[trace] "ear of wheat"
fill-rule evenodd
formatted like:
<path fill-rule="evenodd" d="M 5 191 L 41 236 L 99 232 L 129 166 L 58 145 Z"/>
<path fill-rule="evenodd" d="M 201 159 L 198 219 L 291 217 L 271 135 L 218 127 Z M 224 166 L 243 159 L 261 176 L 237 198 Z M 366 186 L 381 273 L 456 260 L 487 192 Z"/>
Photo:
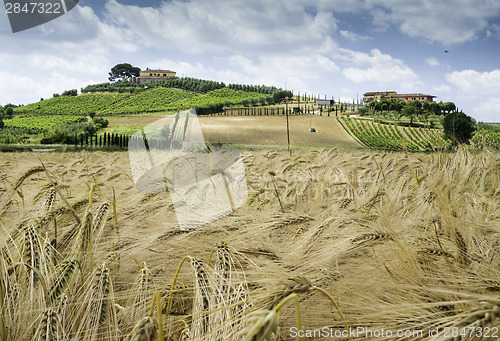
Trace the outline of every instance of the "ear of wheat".
<path fill-rule="evenodd" d="M 40 341 L 54 341 L 65 340 L 66 336 L 63 329 L 58 316 L 57 312 L 52 309 L 46 309 L 43 313 L 38 327 L 34 335 L 33 340 Z"/>
<path fill-rule="evenodd" d="M 139 321 L 134 328 L 128 341 L 155 341 L 157 337 L 158 331 L 158 325 L 157 321 L 154 317 L 150 316 L 146 316 Z"/>
<path fill-rule="evenodd" d="M 77 262 L 74 260 L 68 259 L 61 262 L 58 266 L 56 270 L 50 285 L 49 292 L 49 296 L 52 303 L 56 302 L 68 284 L 77 266 Z"/>
<path fill-rule="evenodd" d="M 147 263 L 143 263 L 138 277 L 133 287 L 128 306 L 129 306 L 131 310 L 130 317 L 132 321 L 136 321 L 140 316 L 145 316 L 147 312 L 149 303 L 148 300 L 151 293 L 152 287 L 152 282 L 150 270 L 146 264 Z"/>
<path fill-rule="evenodd" d="M 210 312 L 215 306 L 214 298 L 215 296 L 213 292 L 215 288 L 213 284 L 212 279 L 208 271 L 210 271 L 201 260 L 192 258 L 191 264 L 195 279 L 195 289 L 193 302 L 192 321 L 190 334 L 192 335 L 193 340 L 203 340 L 204 337 L 211 334 L 208 333 L 215 327 L 210 325 Z"/>
<path fill-rule="evenodd" d="M 88 288 L 85 292 L 82 303 L 77 307 L 75 322 L 79 321 L 75 337 L 80 340 L 89 340 L 93 341 L 101 339 L 105 335 L 112 340 L 118 339 L 118 331 L 113 290 L 109 269 L 105 262 L 91 275 L 88 282 L 84 287 Z"/>

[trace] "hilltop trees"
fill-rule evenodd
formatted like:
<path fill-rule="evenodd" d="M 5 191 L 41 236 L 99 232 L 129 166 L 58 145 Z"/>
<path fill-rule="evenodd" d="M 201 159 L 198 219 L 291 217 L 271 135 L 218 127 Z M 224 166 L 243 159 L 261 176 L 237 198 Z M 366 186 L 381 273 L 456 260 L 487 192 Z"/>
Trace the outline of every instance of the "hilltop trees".
<path fill-rule="evenodd" d="M 126 63 L 121 63 L 123 64 L 118 64 L 114 66 L 108 74 L 109 76 L 109 81 L 113 81 L 120 80 L 127 78 L 128 79 L 132 77 L 133 76 L 139 76 L 140 72 L 141 71 L 139 67 L 135 67 L 130 64 Z"/>
<path fill-rule="evenodd" d="M 395 111 L 399 113 L 401 112 L 405 104 L 404 100 L 400 99 L 390 99 L 389 102 L 389 110 Z"/>
<path fill-rule="evenodd" d="M 455 104 L 452 102 L 422 102 L 418 100 L 408 101 L 406 102 L 401 99 L 392 98 L 388 99 L 383 99 L 379 101 L 371 101 L 368 105 L 372 111 L 380 111 L 381 115 L 385 111 L 397 112 L 401 116 L 414 117 L 417 115 L 423 115 L 427 118 L 431 114 L 438 115 L 445 115 L 457 110 Z M 408 107 L 412 105 L 413 109 Z"/>
<path fill-rule="evenodd" d="M 404 116 L 410 118 L 410 124 L 413 124 L 413 120 L 415 116 L 417 113 L 417 108 L 413 104 L 409 103 L 403 107 L 402 114 Z"/>
<path fill-rule="evenodd" d="M 67 90 L 62 93 L 61 96 L 77 96 L 78 92 L 78 90 L 76 89 L 70 89 L 72 90 Z"/>
<path fill-rule="evenodd" d="M 11 106 L 7 106 L 6 108 L 5 106 L 5 114 L 6 118 L 11 119 L 12 119 L 13 115 L 13 108 Z"/>

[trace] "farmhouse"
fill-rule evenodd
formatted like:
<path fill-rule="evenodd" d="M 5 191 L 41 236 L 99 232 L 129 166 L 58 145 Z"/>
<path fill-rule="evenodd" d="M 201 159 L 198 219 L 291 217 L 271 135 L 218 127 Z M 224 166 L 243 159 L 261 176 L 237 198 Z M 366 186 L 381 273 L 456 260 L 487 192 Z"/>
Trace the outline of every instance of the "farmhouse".
<path fill-rule="evenodd" d="M 329 99 L 318 99 L 316 102 L 317 105 L 334 105 L 335 103 L 335 102 L 332 98 L 331 100 Z"/>
<path fill-rule="evenodd" d="M 397 94 L 396 91 L 385 91 L 383 92 L 368 92 L 364 93 L 363 98 L 364 103 L 368 103 L 375 100 L 379 101 L 386 96 L 390 95 L 394 95 Z"/>
<path fill-rule="evenodd" d="M 433 98 L 437 97 L 435 96 L 426 94 L 418 93 L 414 93 L 410 94 L 395 94 L 384 97 L 388 99 L 392 98 L 401 99 L 405 101 L 408 101 L 419 100 L 422 102 L 433 102 Z"/>
<path fill-rule="evenodd" d="M 401 99 L 405 101 L 409 101 L 418 100 L 422 102 L 433 102 L 436 96 L 425 94 L 419 93 L 401 94 L 397 94 L 396 91 L 386 91 L 384 92 L 366 92 L 363 99 L 364 103 L 368 103 L 374 100 L 389 99 L 393 98 L 397 99 Z"/>
<path fill-rule="evenodd" d="M 169 70 L 155 70 L 147 68 L 146 70 L 141 70 L 140 73 L 139 77 L 132 77 L 132 83 L 143 84 L 149 82 L 158 82 L 166 79 L 171 77 L 175 77 L 176 73 L 176 72 Z"/>

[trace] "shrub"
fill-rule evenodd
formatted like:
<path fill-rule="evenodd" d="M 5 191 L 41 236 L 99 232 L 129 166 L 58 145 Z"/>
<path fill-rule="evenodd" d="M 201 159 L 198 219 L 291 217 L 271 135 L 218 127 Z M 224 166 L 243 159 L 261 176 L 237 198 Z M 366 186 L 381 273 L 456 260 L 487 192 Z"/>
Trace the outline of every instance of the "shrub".
<path fill-rule="evenodd" d="M 50 130 L 44 134 L 44 137 L 41 141 L 42 144 L 51 144 L 55 143 L 70 144 L 74 144 L 76 135 L 81 135 L 86 136 L 93 135 L 98 131 L 94 123 L 77 123 L 69 125 L 55 128 Z"/>
<path fill-rule="evenodd" d="M 469 142 L 475 129 L 475 123 L 471 117 L 462 112 L 452 112 L 445 115 L 443 121 L 443 125 L 445 137 L 446 138 L 451 141 L 453 145 L 455 145 Z"/>
<path fill-rule="evenodd" d="M 366 107 L 360 107 L 358 110 L 358 112 L 360 116 L 364 116 L 368 114 L 369 109 Z"/>
<path fill-rule="evenodd" d="M 108 127 L 109 123 L 110 122 L 106 119 L 98 117 L 94 117 L 93 119 L 93 123 L 97 126 L 98 125 L 100 125 L 101 128 L 105 128 Z"/>
<path fill-rule="evenodd" d="M 12 107 L 8 107 L 5 111 L 6 114 L 9 119 L 11 119 L 13 116 L 13 111 Z"/>

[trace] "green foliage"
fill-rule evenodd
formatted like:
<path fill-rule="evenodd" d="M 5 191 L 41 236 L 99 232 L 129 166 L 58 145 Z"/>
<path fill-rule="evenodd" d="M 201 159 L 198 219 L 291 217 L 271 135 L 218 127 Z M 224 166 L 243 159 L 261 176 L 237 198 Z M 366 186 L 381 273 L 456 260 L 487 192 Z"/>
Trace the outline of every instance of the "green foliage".
<path fill-rule="evenodd" d="M 79 96 L 60 96 L 56 98 L 48 99 L 42 102 L 35 103 L 16 108 L 15 112 L 26 114 L 35 115 L 55 114 L 64 115 L 76 115 L 87 116 L 91 113 L 101 114 L 103 110 L 109 108 L 117 103 L 122 101 L 131 96 L 130 94 L 111 93 L 107 94 L 83 94 Z"/>
<path fill-rule="evenodd" d="M 492 132 L 500 132 L 500 124 L 494 124 L 490 123 L 490 124 L 482 122 L 478 122 L 476 125 L 476 129 L 479 130 L 484 130 Z"/>
<path fill-rule="evenodd" d="M 475 148 L 483 149 L 484 148 L 489 148 L 500 149 L 500 130 L 491 129 L 487 129 L 483 128 L 479 125 L 480 128 L 475 131 L 470 141 L 471 145 Z"/>
<path fill-rule="evenodd" d="M 475 129 L 475 123 L 472 118 L 464 113 L 460 112 L 453 112 L 446 114 L 443 120 L 443 125 L 445 137 L 446 138 L 451 141 L 453 145 L 468 143 L 471 138 L 473 133 Z"/>
<path fill-rule="evenodd" d="M 130 95 L 118 102 L 111 104 L 97 112 L 97 114 L 104 115 L 129 114 L 148 112 L 169 111 L 177 111 L 175 103 L 182 103 L 192 97 L 196 97 L 198 94 L 167 88 L 153 88 L 134 95 Z"/>
<path fill-rule="evenodd" d="M 390 98 L 392 99 L 384 99 L 380 101 L 373 101 L 368 104 L 370 108 L 375 111 L 380 111 L 387 110 L 394 111 L 400 113 L 406 106 L 411 105 L 417 110 L 416 114 L 424 113 L 425 114 L 443 115 L 456 110 L 456 105 L 452 102 L 445 102 L 447 103 L 439 102 L 421 102 L 417 100 L 406 102 L 401 99 Z"/>
<path fill-rule="evenodd" d="M 0 133 L 0 144 L 9 144 L 20 143 L 24 143 L 29 139 L 30 135 L 18 129 L 8 129 L 4 128 Z"/>
<path fill-rule="evenodd" d="M 415 105 L 412 104 L 414 103 L 408 103 L 403 107 L 402 114 L 403 116 L 410 118 L 412 124 L 414 118 L 417 113 L 417 109 Z"/>
<path fill-rule="evenodd" d="M 126 63 L 121 63 L 123 64 L 118 64 L 114 66 L 108 74 L 109 75 L 108 80 L 113 81 L 120 80 L 126 78 L 130 78 L 133 76 L 139 76 L 141 70 L 137 67 L 135 67 L 130 64 Z"/>
<path fill-rule="evenodd" d="M 107 115 L 130 114 L 149 112 L 170 111 L 176 111 L 193 108 L 218 108 L 229 102 L 233 105 L 242 104 L 244 100 L 249 102 L 252 98 L 260 99 L 262 94 L 251 92 L 223 88 L 203 94 L 161 87 L 155 87 L 136 94 L 122 93 L 89 93 L 74 97 L 62 96 L 17 108 L 15 112 L 33 115 L 51 114 L 88 116 L 94 114 L 102 116 Z"/>
<path fill-rule="evenodd" d="M 443 149 L 448 147 L 448 143 L 442 138 L 442 130 L 437 129 L 406 127 L 399 127 L 393 124 L 382 124 L 362 119 L 338 118 L 338 120 L 344 128 L 351 132 L 360 142 L 368 147 L 393 151 L 399 151 L 406 150 L 410 151 L 433 150 L 436 148 Z"/>
<path fill-rule="evenodd" d="M 18 128 L 23 129 L 23 132 L 32 134 L 41 133 L 56 127 L 64 126 L 70 124 L 83 121 L 86 119 L 80 116 L 53 115 L 48 116 L 17 116 L 12 119 L 5 122 L 5 128 Z"/>
<path fill-rule="evenodd" d="M 359 109 L 358 107 L 358 112 L 360 116 L 364 116 L 368 114 L 369 109 L 365 107 L 360 107 Z"/>
<path fill-rule="evenodd" d="M 67 126 L 56 127 L 47 131 L 41 141 L 42 144 L 52 144 L 56 143 L 67 144 L 74 144 L 76 137 L 81 135 L 86 136 L 94 135 L 97 131 L 96 126 L 92 123 L 74 123 L 76 124 L 65 125 Z"/>
<path fill-rule="evenodd" d="M 281 90 L 275 90 L 277 91 L 273 92 L 273 100 L 275 103 L 279 103 L 281 102 L 287 97 L 291 99 L 293 96 L 293 95 L 292 91 L 287 90 L 283 90 L 279 89 Z"/>
<path fill-rule="evenodd" d="M 109 82 L 91 85 L 86 86 L 86 87 L 81 89 L 81 93 L 104 92 L 135 93 L 140 92 L 144 90 L 144 85 L 130 82 L 126 77 L 125 79 L 112 83 Z"/>
<path fill-rule="evenodd" d="M 3 129 L 5 124 L 4 123 L 2 119 L 0 119 L 0 129 Z"/>
<path fill-rule="evenodd" d="M 389 101 L 389 110 L 399 112 L 402 110 L 405 104 L 404 100 L 391 98 Z"/>
<path fill-rule="evenodd" d="M 70 89 L 72 90 L 67 90 L 62 93 L 61 96 L 77 96 L 78 92 L 77 89 Z M 56 95 L 55 97 L 57 97 Z"/>
<path fill-rule="evenodd" d="M 94 117 L 93 119 L 93 123 L 97 126 L 99 125 L 100 128 L 104 128 L 108 127 L 109 123 L 110 122 L 106 119 L 98 117 Z"/>
<path fill-rule="evenodd" d="M 6 115 L 8 119 L 12 119 L 14 110 L 13 109 L 13 108 L 9 106 L 9 108 L 8 106 L 5 110 L 5 115 Z"/>

